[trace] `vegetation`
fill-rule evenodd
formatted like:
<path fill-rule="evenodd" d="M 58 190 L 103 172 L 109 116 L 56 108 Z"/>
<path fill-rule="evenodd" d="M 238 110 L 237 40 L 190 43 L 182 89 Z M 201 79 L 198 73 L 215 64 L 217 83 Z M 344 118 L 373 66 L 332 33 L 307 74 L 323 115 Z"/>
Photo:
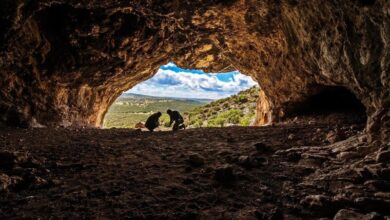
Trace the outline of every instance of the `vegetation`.
<path fill-rule="evenodd" d="M 239 125 L 244 126 L 250 126 L 254 121 L 255 117 L 256 103 L 259 91 L 256 86 L 235 95 L 222 99 L 211 102 L 207 100 L 168 98 L 162 98 L 129 94 L 124 95 L 118 98 L 109 109 L 106 115 L 103 126 L 106 128 L 118 127 L 116 128 L 134 128 L 135 124 L 141 122 L 145 122 L 148 117 L 153 113 L 159 111 L 163 113 L 160 119 L 161 125 L 168 126 L 169 118 L 165 113 L 167 109 L 174 109 L 180 111 L 184 116 L 186 125 L 191 128 L 208 127 L 218 127 Z"/>
<path fill-rule="evenodd" d="M 138 95 L 131 94 L 131 95 L 126 94 L 118 98 L 112 105 L 109 109 L 106 115 L 104 120 L 103 127 L 108 128 L 116 127 L 117 128 L 134 128 L 135 124 L 139 122 L 145 122 L 148 117 L 155 112 L 159 111 L 165 113 L 167 109 L 174 109 L 183 112 L 190 111 L 196 107 L 204 105 L 207 100 L 189 100 L 185 99 L 165 98 L 154 97 Z M 164 113 L 160 119 L 162 125 L 168 125 L 169 121 L 169 116 Z"/>
<path fill-rule="evenodd" d="M 238 125 L 243 126 L 249 126 L 254 122 L 255 118 L 256 104 L 259 92 L 259 87 L 253 87 L 247 90 L 242 91 L 236 95 L 230 96 L 230 97 L 218 100 L 197 108 L 187 114 L 187 124 L 191 127 L 218 127 Z"/>

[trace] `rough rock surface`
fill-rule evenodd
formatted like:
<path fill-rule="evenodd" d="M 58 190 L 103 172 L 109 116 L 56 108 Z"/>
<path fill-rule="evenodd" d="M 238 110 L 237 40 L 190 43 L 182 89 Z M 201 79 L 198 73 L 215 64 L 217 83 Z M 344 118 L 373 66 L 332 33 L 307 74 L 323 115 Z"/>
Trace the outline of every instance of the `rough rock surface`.
<path fill-rule="evenodd" d="M 258 123 L 265 124 L 283 118 L 313 95 L 321 91 L 326 86 L 342 86 L 353 92 L 366 108 L 368 117 L 368 129 L 375 139 L 388 139 L 390 119 L 389 107 L 390 103 L 390 48 L 390 2 L 386 0 L 308 1 L 286 0 L 228 0 L 164 1 L 158 0 L 136 1 L 108 0 L 103 1 L 49 0 L 27 1 L 3 0 L 0 4 L 0 114 L 0 122 L 5 125 L 30 126 L 64 126 L 79 125 L 100 126 L 107 109 L 119 94 L 153 75 L 161 65 L 171 61 L 185 68 L 193 68 L 216 72 L 236 69 L 256 79 L 262 88 L 258 109 Z"/>
<path fill-rule="evenodd" d="M 0 219 L 127 219 L 313 219 L 356 219 L 385 219 L 390 217 L 390 182 L 389 175 L 390 164 L 376 161 L 377 154 L 387 151 L 387 146 L 379 145 L 375 148 L 361 141 L 363 124 L 352 126 L 344 121 L 339 129 L 349 131 L 343 140 L 329 146 L 325 136 L 335 127 L 333 123 L 308 123 L 286 124 L 262 127 L 243 127 L 191 129 L 177 132 L 141 132 L 137 130 L 121 129 L 42 128 L 34 129 L 0 129 L 0 149 L 1 155 L 12 155 L 13 166 L 3 169 L 0 165 Z M 267 162 L 253 166 L 245 166 L 248 160 L 261 157 L 267 158 Z M 356 157 L 339 158 L 340 153 L 356 152 Z M 195 166 L 189 162 L 190 157 L 203 162 L 201 166 Z M 13 185 L 12 179 L 18 176 L 21 184 Z M 27 163 L 31 159 L 42 162 Z M 287 138 L 291 134 L 295 135 L 293 139 Z"/>

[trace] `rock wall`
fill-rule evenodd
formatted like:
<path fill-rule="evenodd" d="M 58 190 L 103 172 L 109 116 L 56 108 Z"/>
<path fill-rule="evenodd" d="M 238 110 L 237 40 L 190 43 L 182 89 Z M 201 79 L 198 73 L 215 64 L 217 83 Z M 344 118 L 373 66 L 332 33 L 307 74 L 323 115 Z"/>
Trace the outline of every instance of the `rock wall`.
<path fill-rule="evenodd" d="M 293 0 L 199 0 L 192 1 L 166 0 L 127 1 L 115 0 L 94 1 L 58 0 L 54 1 L 44 0 L 31 1 L 13 0 L 3 0 L 0 4 L 0 86 L 0 122 L 5 125 L 28 126 L 72 126 L 77 125 L 100 126 L 107 108 L 124 91 L 152 76 L 160 66 L 171 61 L 184 68 L 194 68 L 212 72 L 221 72 L 235 69 L 256 79 L 263 90 L 258 110 L 258 122 L 267 123 L 281 119 L 288 111 L 314 93 L 323 85 L 333 85 L 344 86 L 354 93 L 365 106 L 369 117 L 368 128 L 372 135 L 383 140 L 389 138 L 390 116 L 389 110 L 390 102 L 390 45 L 390 2 L 386 0 L 305 1 Z"/>

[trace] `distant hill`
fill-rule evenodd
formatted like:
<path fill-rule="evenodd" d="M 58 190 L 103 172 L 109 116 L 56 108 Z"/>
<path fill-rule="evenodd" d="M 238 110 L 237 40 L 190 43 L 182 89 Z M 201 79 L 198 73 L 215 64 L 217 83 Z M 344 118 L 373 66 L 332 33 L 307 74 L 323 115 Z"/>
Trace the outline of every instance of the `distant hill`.
<path fill-rule="evenodd" d="M 106 115 L 104 120 L 103 127 L 108 128 L 116 127 L 119 128 L 134 128 L 135 124 L 139 122 L 145 122 L 148 117 L 153 113 L 159 111 L 165 113 L 167 109 L 177 110 L 183 113 L 191 111 L 195 108 L 203 105 L 212 101 L 207 99 L 190 99 L 180 98 L 162 97 L 158 97 L 143 95 L 128 93 L 124 93 L 111 105 Z M 168 116 L 164 113 L 160 120 L 165 124 L 168 120 Z"/>
<path fill-rule="evenodd" d="M 214 101 L 210 99 L 177 98 L 171 97 L 158 97 L 129 93 L 124 93 L 112 104 L 107 113 L 104 120 L 103 127 L 108 128 L 116 127 L 119 128 L 134 128 L 135 124 L 139 122 L 145 122 L 148 117 L 153 113 L 159 111 L 163 113 L 160 119 L 162 125 L 166 125 L 169 120 L 168 115 L 165 113 L 167 109 L 179 110 L 183 115 L 188 126 L 193 128 L 198 127 L 214 127 L 236 125 L 246 126 L 251 124 L 255 117 L 256 102 L 259 92 L 259 88 L 253 87 L 235 95 L 222 99 Z"/>
<path fill-rule="evenodd" d="M 249 89 L 242 91 L 235 95 L 223 99 L 217 100 L 203 106 L 198 107 L 186 114 L 186 120 L 189 127 L 217 127 L 237 125 L 246 126 L 251 125 L 255 119 L 256 105 L 259 93 L 259 87 L 253 87 Z"/>
<path fill-rule="evenodd" d="M 192 98 L 188 98 L 170 97 L 161 97 L 144 95 L 140 94 L 130 93 L 124 93 L 118 98 L 123 100 L 126 99 L 130 98 L 133 99 L 142 99 L 161 100 L 171 100 L 190 101 L 202 103 L 209 103 L 215 100 L 213 99 L 206 99 Z"/>

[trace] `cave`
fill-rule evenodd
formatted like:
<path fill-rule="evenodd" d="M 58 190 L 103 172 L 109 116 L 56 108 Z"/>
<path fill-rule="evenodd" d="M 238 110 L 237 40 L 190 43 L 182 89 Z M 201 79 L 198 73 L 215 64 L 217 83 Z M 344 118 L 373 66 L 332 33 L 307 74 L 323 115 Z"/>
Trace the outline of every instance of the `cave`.
<path fill-rule="evenodd" d="M 280 121 L 293 108 L 325 85 L 346 86 L 366 106 L 367 130 L 374 139 L 383 140 L 387 139 L 388 102 L 387 27 L 386 11 L 387 5 L 384 1 L 352 1 L 336 4 L 326 3 L 322 11 L 313 3 L 286 0 L 276 2 L 266 1 L 259 4 L 255 1 L 231 1 L 223 3 L 219 1 L 186 3 L 153 1 L 143 4 L 131 3 L 119 5 L 111 1 L 104 3 L 109 9 L 105 10 L 98 3 L 88 2 L 84 4 L 68 3 L 60 1 L 55 3 L 39 2 L 20 4 L 9 1 L 2 2 L 1 72 L 2 76 L 0 108 L 0 125 L 22 127 L 100 127 L 107 109 L 121 93 L 155 74 L 159 67 L 171 60 L 183 68 L 198 69 L 215 73 L 236 70 L 253 77 L 263 89 L 258 104 L 257 125 L 265 125 Z M 186 15 L 179 11 L 195 7 L 199 10 L 192 10 Z M 344 10 L 343 17 L 335 7 Z M 359 19 L 366 16 L 373 19 Z M 235 14 L 231 9 L 239 9 Z M 384 14 L 374 14 L 380 10 Z"/>
<path fill-rule="evenodd" d="M 348 113 L 354 113 L 362 115 L 366 115 L 365 106 L 358 100 L 354 94 L 344 87 L 326 87 L 321 89 L 318 93 L 308 98 L 306 103 L 303 106 L 302 113 L 312 114 L 319 113 L 323 113 L 323 114 L 335 112 Z"/>
<path fill-rule="evenodd" d="M 309 96 L 304 102 L 295 104 L 289 111 L 290 114 L 286 117 L 306 116 L 325 115 L 329 115 L 335 113 L 343 114 L 347 116 L 346 117 L 356 121 L 358 123 L 365 123 L 367 119 L 366 114 L 366 108 L 356 96 L 350 91 L 346 88 L 341 86 L 318 86 L 317 88 L 318 92 L 314 93 L 314 95 Z"/>
<path fill-rule="evenodd" d="M 25 1 L 1 0 L 0 6 L 0 219 L 33 218 L 67 218 L 194 219 L 352 219 L 389 218 L 390 100 L 390 18 L 389 0 L 304 1 L 292 0 L 199 0 L 191 1 L 165 0 L 129 1 L 107 0 L 102 1 L 48 0 Z M 180 67 L 218 73 L 236 70 L 253 78 L 261 88 L 256 110 L 256 126 L 189 130 L 177 132 L 145 132 L 128 129 L 100 129 L 108 108 L 122 92 L 153 76 L 160 66 L 172 61 Z M 321 117 L 325 114 L 339 112 L 349 115 L 355 112 L 361 116 L 365 129 L 357 131 L 354 126 L 341 123 L 318 124 L 305 121 L 293 124 L 283 120 L 297 113 Z"/>

